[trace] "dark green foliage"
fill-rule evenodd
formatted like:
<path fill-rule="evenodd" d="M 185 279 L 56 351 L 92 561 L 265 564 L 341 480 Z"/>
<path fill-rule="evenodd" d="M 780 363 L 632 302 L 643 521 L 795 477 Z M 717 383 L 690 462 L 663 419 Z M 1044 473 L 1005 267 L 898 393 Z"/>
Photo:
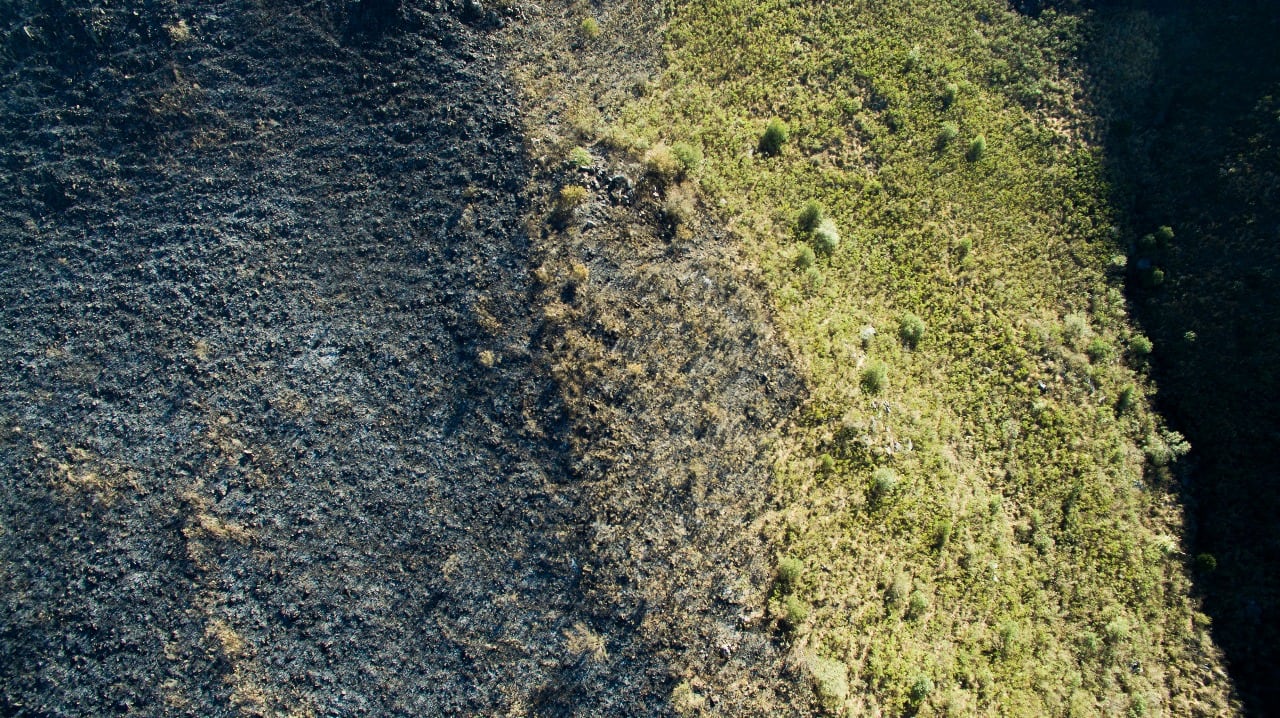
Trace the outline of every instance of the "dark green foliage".
<path fill-rule="evenodd" d="M 803 232 L 812 232 L 816 230 L 825 218 L 825 213 L 821 204 L 815 200 L 810 200 L 805 203 L 798 216 L 797 222 L 799 229 Z"/>
<path fill-rule="evenodd" d="M 959 86 L 955 83 L 946 83 L 943 88 L 942 99 L 943 109 L 950 109 L 957 101 L 959 94 Z"/>
<path fill-rule="evenodd" d="M 1137 392 L 1134 384 L 1126 384 L 1120 391 L 1115 403 L 1116 410 L 1120 413 L 1125 413 L 1132 409 L 1137 399 Z"/>
<path fill-rule="evenodd" d="M 1090 341 L 1086 349 L 1086 353 L 1092 362 L 1097 363 L 1103 362 L 1110 358 L 1113 353 L 1113 349 L 1110 344 L 1100 337 L 1096 337 Z"/>
<path fill-rule="evenodd" d="M 1154 234 L 1156 241 L 1162 246 L 1166 246 L 1171 242 L 1174 237 L 1174 232 L 1170 226 L 1165 225 L 1158 228 Z"/>
<path fill-rule="evenodd" d="M 813 243 L 816 250 L 824 254 L 830 254 L 837 248 L 840 242 L 840 234 L 834 222 L 829 217 L 821 222 L 813 234 Z"/>
<path fill-rule="evenodd" d="M 811 246 L 806 244 L 800 246 L 796 253 L 795 262 L 796 266 L 801 269 L 811 269 L 816 259 L 815 252 Z"/>
<path fill-rule="evenodd" d="M 1134 335 L 1129 342 L 1129 350 L 1131 355 L 1136 359 L 1144 359 L 1148 357 L 1153 350 L 1153 345 L 1150 339 L 1142 335 Z"/>
<path fill-rule="evenodd" d="M 924 337 L 926 330 L 924 322 L 920 317 L 912 313 L 906 313 L 899 319 L 899 335 L 904 345 L 910 348 L 916 348 Z"/>
<path fill-rule="evenodd" d="M 785 598 L 783 603 L 785 611 L 785 621 L 788 627 L 792 630 L 799 628 L 809 616 L 810 608 L 804 601 L 794 594 L 790 594 Z"/>
<path fill-rule="evenodd" d="M 758 148 L 762 154 L 771 156 L 779 154 L 789 139 L 789 128 L 781 119 L 773 118 L 769 122 L 760 138 Z"/>
<path fill-rule="evenodd" d="M 984 135 L 979 135 L 971 142 L 966 156 L 970 162 L 975 162 L 982 158 L 986 151 L 986 141 Z"/>
<path fill-rule="evenodd" d="M 703 162 L 703 154 L 700 148 L 685 142 L 675 142 L 670 149 L 680 166 L 680 176 L 686 176 L 691 173 L 696 172 L 701 166 Z"/>
<path fill-rule="evenodd" d="M 1218 563 L 1216 557 L 1210 553 L 1199 553 L 1194 560 L 1194 567 L 1197 573 L 1204 574 L 1212 573 L 1217 570 Z"/>
<path fill-rule="evenodd" d="M 887 365 L 880 361 L 872 361 L 863 371 L 860 378 L 860 385 L 863 391 L 869 394 L 878 394 L 887 386 Z"/>
<path fill-rule="evenodd" d="M 884 503 L 897 491 L 899 484 L 899 479 L 897 474 L 894 470 L 887 467 L 880 467 L 874 471 L 872 477 L 871 496 L 873 503 L 878 505 Z"/>
<path fill-rule="evenodd" d="M 910 700 L 913 704 L 917 704 L 921 703 L 931 695 L 935 688 L 934 682 L 927 676 L 921 675 L 913 683 L 909 693 Z"/>
<path fill-rule="evenodd" d="M 958 137 L 959 133 L 959 129 L 955 122 L 946 121 L 942 123 L 936 142 L 936 146 L 939 151 L 943 150 L 945 147 Z"/>
<path fill-rule="evenodd" d="M 908 602 L 907 617 L 911 619 L 917 619 L 923 616 L 928 610 L 930 603 L 927 594 L 918 589 L 911 593 Z"/>
<path fill-rule="evenodd" d="M 934 531 L 933 547 L 937 550 L 942 550 L 949 543 L 953 530 L 952 522 L 948 519 L 942 519 L 935 524 Z"/>
<path fill-rule="evenodd" d="M 798 559 L 794 557 L 785 557 L 779 560 L 776 572 L 776 578 L 779 588 L 784 591 L 789 591 L 794 589 L 802 575 L 803 571 L 803 563 Z"/>

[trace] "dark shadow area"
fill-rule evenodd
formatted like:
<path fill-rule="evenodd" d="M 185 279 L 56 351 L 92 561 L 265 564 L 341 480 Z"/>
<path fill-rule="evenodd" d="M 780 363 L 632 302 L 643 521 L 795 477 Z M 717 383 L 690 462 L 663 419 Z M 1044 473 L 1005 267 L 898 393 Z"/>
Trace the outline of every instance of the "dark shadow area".
<path fill-rule="evenodd" d="M 1186 550 L 1218 642 L 1226 654 L 1231 674 L 1250 716 L 1275 715 L 1280 701 L 1280 573 L 1280 463 L 1275 452 L 1280 435 L 1280 389 L 1276 367 L 1280 354 L 1280 102 L 1280 14 L 1273 3 L 1248 0 L 1224 2 L 1130 2 L 1095 10 L 1092 43 L 1086 50 L 1092 95 L 1102 120 L 1108 174 L 1128 244 L 1129 294 L 1135 317 L 1154 342 L 1154 372 L 1158 387 L 1157 406 L 1195 447 L 1183 472 L 1188 520 Z"/>

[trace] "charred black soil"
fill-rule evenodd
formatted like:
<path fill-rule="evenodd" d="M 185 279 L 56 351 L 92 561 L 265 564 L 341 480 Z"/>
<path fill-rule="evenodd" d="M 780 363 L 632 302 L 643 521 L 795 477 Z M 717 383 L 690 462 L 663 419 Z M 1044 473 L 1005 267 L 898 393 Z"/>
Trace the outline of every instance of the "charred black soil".
<path fill-rule="evenodd" d="M 711 225 L 696 244 L 672 241 L 651 198 L 612 202 L 606 175 L 586 210 L 630 237 L 630 245 L 539 229 L 517 90 L 506 78 L 499 27 L 530 19 L 469 3 L 207 2 L 66 3 L 14 2 L 2 9 L 0 288 L 0 422 L 4 489 L 0 494 L 0 711 L 7 715 L 235 715 L 660 714 L 679 681 L 734 713 L 765 712 L 788 700 L 781 655 L 760 615 L 771 558 L 752 524 L 768 495 L 767 433 L 788 414 L 799 392 L 750 278 L 733 269 L 733 253 Z M 626 183 L 649 192 L 633 167 Z"/>

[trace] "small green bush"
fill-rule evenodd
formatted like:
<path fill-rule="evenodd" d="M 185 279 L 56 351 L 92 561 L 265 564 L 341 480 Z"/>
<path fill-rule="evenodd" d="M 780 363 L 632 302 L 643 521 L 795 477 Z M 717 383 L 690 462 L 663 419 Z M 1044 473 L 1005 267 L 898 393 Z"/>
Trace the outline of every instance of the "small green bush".
<path fill-rule="evenodd" d="M 1152 353 L 1153 349 L 1153 345 L 1150 339 L 1142 335 L 1134 335 L 1129 342 L 1129 351 L 1134 358 L 1140 359 L 1144 359 Z"/>
<path fill-rule="evenodd" d="M 1132 627 L 1129 621 L 1123 617 L 1117 617 L 1106 624 L 1104 628 L 1104 637 L 1106 642 L 1111 645 L 1116 645 L 1129 640 L 1132 634 Z"/>
<path fill-rule="evenodd" d="M 703 154 L 701 149 L 691 144 L 684 142 L 675 142 L 670 149 L 680 166 L 680 175 L 683 176 L 696 172 L 701 166 L 703 162 Z"/>
<path fill-rule="evenodd" d="M 921 703 L 929 697 L 935 689 L 935 684 L 929 676 L 920 675 L 914 682 L 909 692 L 909 698 L 912 703 L 917 705 Z"/>
<path fill-rule="evenodd" d="M 1136 403 L 1137 399 L 1137 392 L 1136 387 L 1132 384 L 1126 384 L 1119 392 L 1115 405 L 1117 413 L 1125 413 L 1132 409 Z"/>
<path fill-rule="evenodd" d="M 955 122 L 946 121 L 942 123 L 936 142 L 936 146 L 938 150 L 942 150 L 949 144 L 959 136 L 959 129 Z"/>
<path fill-rule="evenodd" d="M 601 31 L 598 21 L 592 17 L 587 17 L 582 20 L 579 26 L 579 31 L 582 36 L 589 39 L 593 39 L 599 36 Z"/>
<path fill-rule="evenodd" d="M 1166 225 L 1158 228 L 1154 234 L 1156 239 L 1161 246 L 1167 246 L 1173 239 L 1175 235 L 1171 227 Z"/>
<path fill-rule="evenodd" d="M 924 322 L 920 317 L 912 313 L 906 313 L 899 319 L 899 335 L 904 345 L 913 349 L 917 347 L 925 335 L 926 329 Z"/>
<path fill-rule="evenodd" d="M 813 248 L 804 243 L 796 252 L 795 261 L 796 266 L 801 269 L 808 269 L 812 267 L 816 260 L 816 256 Z"/>
<path fill-rule="evenodd" d="M 956 103 L 959 95 L 959 86 L 955 83 L 946 83 L 943 88 L 942 97 L 943 108 L 948 109 Z"/>
<path fill-rule="evenodd" d="M 576 147 L 570 152 L 569 161 L 572 165 L 580 169 L 588 167 L 593 164 L 593 159 L 589 151 L 581 147 Z"/>
<path fill-rule="evenodd" d="M 1216 571 L 1218 564 L 1216 557 L 1210 553 L 1199 553 L 1194 560 L 1194 567 L 1197 573 L 1206 574 Z"/>
<path fill-rule="evenodd" d="M 835 471 L 836 465 L 834 458 L 828 453 L 823 453 L 819 459 L 819 470 L 825 475 L 830 475 Z"/>
<path fill-rule="evenodd" d="M 971 141 L 968 151 L 967 156 L 970 162 L 975 162 L 982 158 L 986 151 L 986 141 L 984 135 L 980 135 Z"/>
<path fill-rule="evenodd" d="M 769 122 L 759 141 L 759 151 L 763 154 L 772 156 L 780 153 L 783 146 L 789 139 L 789 129 L 783 121 L 777 118 L 773 118 Z"/>
<path fill-rule="evenodd" d="M 874 361 L 863 370 L 861 375 L 860 384 L 863 391 L 869 394 L 877 394 L 881 392 L 887 384 L 887 367 L 882 361 Z"/>
<path fill-rule="evenodd" d="M 647 172 L 661 184 L 666 185 L 676 180 L 684 172 L 684 166 L 678 158 L 672 148 L 662 143 L 658 143 L 649 149 L 644 155 L 643 162 Z"/>
<path fill-rule="evenodd" d="M 821 204 L 814 200 L 808 200 L 799 213 L 797 223 L 800 230 L 804 232 L 814 232 L 825 219 L 825 213 Z"/>
<path fill-rule="evenodd" d="M 783 603 L 785 614 L 785 621 L 789 628 L 794 629 L 801 627 L 809 616 L 810 610 L 809 606 L 797 596 L 792 594 L 786 597 Z"/>
<path fill-rule="evenodd" d="M 840 242 L 840 234 L 834 222 L 829 218 L 823 220 L 814 232 L 813 237 L 814 246 L 816 250 L 825 254 L 829 254 L 837 248 Z"/>
<path fill-rule="evenodd" d="M 936 550 L 941 550 L 949 543 L 953 530 L 953 523 L 948 519 L 942 519 L 935 524 L 934 531 L 934 540 L 933 545 Z"/>
<path fill-rule="evenodd" d="M 803 563 L 798 559 L 794 557 L 785 557 L 779 560 L 776 572 L 776 579 L 779 587 L 785 591 L 790 591 L 795 587 L 803 573 Z"/>
<path fill-rule="evenodd" d="M 1092 362 L 1097 363 L 1105 361 L 1111 357 L 1113 352 L 1113 348 L 1110 344 L 1100 337 L 1095 337 L 1089 344 L 1086 349 L 1086 353 Z"/>
<path fill-rule="evenodd" d="M 928 611 L 930 604 L 928 596 L 922 591 L 918 589 L 911 592 L 908 603 L 907 617 L 914 620 L 920 618 Z"/>
<path fill-rule="evenodd" d="M 899 478 L 893 469 L 886 467 L 880 467 L 873 472 L 872 479 L 871 496 L 874 503 L 879 504 L 884 502 L 896 492 L 899 484 Z M 905 598 L 905 593 L 898 598 Z"/>
<path fill-rule="evenodd" d="M 846 665 L 841 661 L 814 657 L 809 663 L 808 667 L 814 683 L 814 690 L 823 709 L 829 713 L 835 714 L 839 712 L 849 695 L 848 670 Z"/>

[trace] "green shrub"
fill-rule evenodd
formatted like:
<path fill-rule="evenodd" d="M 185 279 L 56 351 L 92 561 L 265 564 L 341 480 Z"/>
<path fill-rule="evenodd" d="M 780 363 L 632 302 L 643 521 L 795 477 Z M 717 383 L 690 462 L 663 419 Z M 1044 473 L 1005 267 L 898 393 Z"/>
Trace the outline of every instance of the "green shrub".
<path fill-rule="evenodd" d="M 803 563 L 798 559 L 794 557 L 785 557 L 779 560 L 776 572 L 776 580 L 780 589 L 784 591 L 790 591 L 796 586 L 803 573 Z"/>
<path fill-rule="evenodd" d="M 924 336 L 926 331 L 925 325 L 922 319 L 913 313 L 906 313 L 899 319 L 899 335 L 903 343 L 908 347 L 913 349 L 917 347 Z"/>
<path fill-rule="evenodd" d="M 1144 277 L 1144 284 L 1149 288 L 1153 288 L 1160 287 L 1164 282 L 1166 277 L 1164 272 L 1161 268 L 1153 267 L 1147 271 Z"/>
<path fill-rule="evenodd" d="M 914 682 L 909 692 L 909 698 L 912 703 L 918 705 L 928 698 L 935 688 L 934 682 L 927 676 L 921 674 Z"/>
<path fill-rule="evenodd" d="M 590 153 L 584 148 L 580 147 L 576 147 L 569 153 L 569 162 L 575 167 L 580 169 L 590 167 L 593 163 L 593 159 Z"/>
<path fill-rule="evenodd" d="M 863 391 L 869 394 L 877 394 L 881 392 L 887 384 L 887 367 L 882 361 L 874 361 L 861 372 L 860 384 Z"/>
<path fill-rule="evenodd" d="M 808 605 L 796 595 L 790 594 L 785 598 L 783 603 L 785 615 L 784 619 L 789 628 L 793 630 L 802 626 L 809 616 L 810 610 Z"/>
<path fill-rule="evenodd" d="M 557 202 L 558 207 L 572 210 L 580 206 L 586 202 L 589 197 L 589 191 L 584 187 L 577 185 L 568 185 L 561 188 L 558 195 Z"/>
<path fill-rule="evenodd" d="M 1194 560 L 1194 568 L 1197 573 L 1206 574 L 1216 571 L 1218 564 L 1216 557 L 1210 553 L 1199 553 Z"/>
<path fill-rule="evenodd" d="M 1129 342 L 1129 351 L 1134 358 L 1140 359 L 1144 359 L 1150 355 L 1153 350 L 1153 345 L 1150 339 L 1142 335 L 1134 335 Z"/>
<path fill-rule="evenodd" d="M 1064 317 L 1062 327 L 1062 335 L 1064 343 L 1073 347 L 1077 346 L 1080 341 L 1091 333 L 1088 320 L 1083 314 L 1071 314 Z"/>
<path fill-rule="evenodd" d="M 681 168 L 679 174 L 685 176 L 698 170 L 701 166 L 703 162 L 703 154 L 701 149 L 691 144 L 684 142 L 676 142 L 671 146 L 671 151 Z"/>
<path fill-rule="evenodd" d="M 772 156 L 778 154 L 789 139 L 789 129 L 783 121 L 777 118 L 773 118 L 769 122 L 759 141 L 759 151 L 763 154 Z"/>
<path fill-rule="evenodd" d="M 953 106 L 957 100 L 959 95 L 959 86 L 955 83 L 946 83 L 943 88 L 942 97 L 943 108 L 947 109 Z"/>
<path fill-rule="evenodd" d="M 813 679 L 815 692 L 823 709 L 829 713 L 838 714 L 849 695 L 849 687 L 847 671 L 847 666 L 841 661 L 814 657 L 809 661 L 808 666 L 809 672 Z"/>
<path fill-rule="evenodd" d="M 883 503 L 896 492 L 899 484 L 899 478 L 893 469 L 886 467 L 880 467 L 875 470 L 872 475 L 871 497 L 873 502 L 877 504 Z M 904 593 L 898 598 L 906 598 Z"/>
<path fill-rule="evenodd" d="M 671 183 L 681 176 L 684 171 L 684 166 L 670 147 L 662 143 L 658 143 L 649 149 L 644 155 L 643 162 L 648 174 L 664 185 Z"/>
<path fill-rule="evenodd" d="M 918 589 L 911 592 L 908 603 L 907 617 L 911 619 L 917 619 L 921 617 L 928 611 L 930 604 L 928 596 L 922 591 Z"/>
<path fill-rule="evenodd" d="M 972 162 L 975 162 L 982 158 L 986 150 L 986 141 L 984 135 L 980 135 L 971 141 L 967 154 L 967 158 Z"/>
<path fill-rule="evenodd" d="M 1106 624 L 1103 631 L 1106 642 L 1110 645 L 1117 645 L 1127 641 L 1131 638 L 1132 632 L 1132 627 L 1129 621 L 1123 617 L 1117 617 Z"/>
<path fill-rule="evenodd" d="M 813 248 L 804 243 L 796 252 L 795 261 L 796 266 L 801 269 L 807 269 L 811 268 L 816 260 L 816 256 Z"/>
<path fill-rule="evenodd" d="M 952 522 L 948 519 L 941 519 L 935 524 L 933 545 L 936 550 L 941 550 L 947 545 L 951 537 L 953 530 Z"/>
<path fill-rule="evenodd" d="M 1166 225 L 1158 228 L 1154 234 L 1155 238 L 1161 246 L 1167 246 L 1173 239 L 1175 235 L 1171 227 Z"/>
<path fill-rule="evenodd" d="M 800 230 L 804 232 L 814 232 L 825 219 L 825 213 L 821 204 L 814 200 L 808 200 L 799 213 L 797 223 Z"/>
<path fill-rule="evenodd" d="M 823 453 L 819 458 L 819 470 L 825 475 L 831 475 L 835 470 L 836 466 L 834 458 L 828 453 Z"/>
<path fill-rule="evenodd" d="M 1132 409 L 1136 402 L 1137 398 L 1137 392 L 1136 387 L 1132 384 L 1126 384 L 1119 392 L 1115 405 L 1116 411 L 1120 413 L 1125 413 Z"/>
<path fill-rule="evenodd" d="M 1100 337 L 1095 337 L 1089 344 L 1086 349 L 1086 353 L 1092 361 L 1096 363 L 1105 361 L 1112 356 L 1113 349 L 1110 344 Z"/>
<path fill-rule="evenodd" d="M 592 17 L 587 17 L 582 20 L 579 26 L 579 32 L 584 38 L 593 39 L 599 36 L 601 31 L 598 21 Z"/>
<path fill-rule="evenodd" d="M 941 150 L 958 137 L 959 133 L 959 129 L 955 122 L 946 121 L 942 123 L 936 142 L 937 149 Z"/>
<path fill-rule="evenodd" d="M 829 217 L 821 222 L 813 234 L 813 242 L 816 250 L 825 254 L 829 254 L 837 248 L 840 242 L 840 237 L 839 232 L 834 222 Z"/>
<path fill-rule="evenodd" d="M 1145 252 L 1149 252 L 1157 248 L 1157 241 L 1154 234 L 1147 234 L 1139 239 L 1138 244 L 1139 249 Z"/>

